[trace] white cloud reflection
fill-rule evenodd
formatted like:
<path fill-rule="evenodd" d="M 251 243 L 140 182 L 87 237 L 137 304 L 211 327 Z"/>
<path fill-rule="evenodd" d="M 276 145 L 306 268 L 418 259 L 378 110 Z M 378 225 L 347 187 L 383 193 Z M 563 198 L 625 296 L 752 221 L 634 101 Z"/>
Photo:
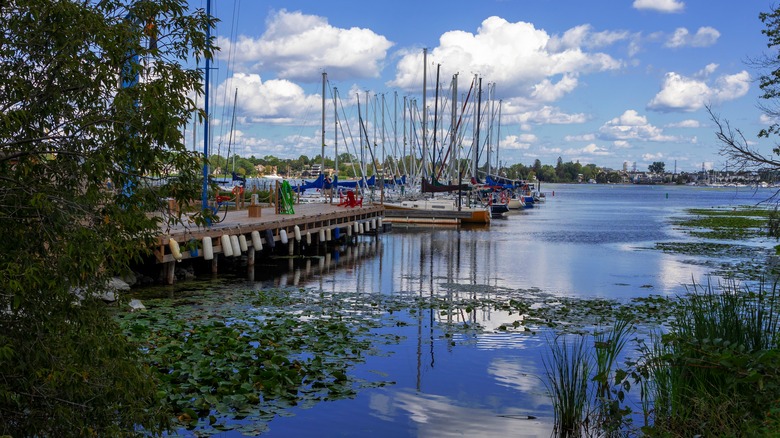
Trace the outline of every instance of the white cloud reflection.
<path fill-rule="evenodd" d="M 384 394 L 374 394 L 370 403 L 372 414 L 380 418 L 399 421 L 397 411 L 403 411 L 417 427 L 417 437 L 450 437 L 477 436 L 485 438 L 526 437 L 550 436 L 552 429 L 552 417 L 540 417 L 538 412 L 509 408 L 499 413 L 485 408 L 455 405 L 451 398 L 407 390 L 390 395 Z"/>

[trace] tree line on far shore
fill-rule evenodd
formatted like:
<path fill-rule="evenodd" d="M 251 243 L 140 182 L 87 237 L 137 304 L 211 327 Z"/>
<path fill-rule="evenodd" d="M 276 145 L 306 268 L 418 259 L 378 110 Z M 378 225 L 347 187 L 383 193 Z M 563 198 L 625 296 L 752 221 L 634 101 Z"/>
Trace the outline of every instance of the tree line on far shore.
<path fill-rule="evenodd" d="M 491 174 L 519 180 L 537 180 L 550 183 L 572 183 L 589 182 L 617 184 L 621 183 L 640 182 L 683 184 L 716 180 L 742 183 L 773 182 L 778 179 L 777 172 L 769 170 L 750 172 L 746 171 L 736 172 L 713 170 L 697 172 L 669 172 L 664 162 L 658 161 L 651 163 L 646 170 L 616 170 L 591 163 L 583 165 L 578 161 L 564 162 L 560 156 L 555 165 L 543 164 L 538 158 L 530 165 L 517 163 L 491 170 Z M 313 167 L 324 163 L 320 154 L 313 157 L 301 155 L 297 158 L 281 158 L 270 155 L 259 158 L 254 156 L 242 157 L 235 155 L 228 158 L 216 154 L 209 158 L 211 169 L 215 174 L 229 176 L 233 172 L 245 177 L 258 177 L 275 173 L 283 177 L 296 178 L 316 177 L 319 172 Z M 338 156 L 338 172 L 335 172 L 336 162 L 332 157 L 325 157 L 323 170 L 328 174 L 336 173 L 342 178 L 354 178 L 360 175 L 359 159 L 352 154 L 343 153 Z M 385 169 L 386 175 L 402 175 L 406 173 L 404 169 L 412 168 L 414 160 L 410 157 L 398 160 L 388 156 L 383 166 L 377 162 L 377 169 Z M 374 166 L 365 166 L 368 178 L 375 173 Z M 479 171 L 487 173 L 487 168 L 483 164 Z M 470 168 L 464 160 L 461 169 Z"/>

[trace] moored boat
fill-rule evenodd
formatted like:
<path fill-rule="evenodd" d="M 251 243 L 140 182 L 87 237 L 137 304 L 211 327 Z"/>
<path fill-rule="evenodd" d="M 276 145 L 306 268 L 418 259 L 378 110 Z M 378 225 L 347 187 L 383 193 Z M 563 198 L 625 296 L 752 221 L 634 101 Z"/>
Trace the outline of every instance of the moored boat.
<path fill-rule="evenodd" d="M 403 211 L 410 212 L 409 218 L 413 216 L 418 218 L 433 219 L 459 219 L 459 223 L 479 224 L 486 225 L 490 223 L 491 217 L 490 209 L 486 207 L 478 207 L 458 206 L 457 199 L 442 198 L 403 200 L 395 202 L 384 203 L 388 219 L 392 221 L 393 216 L 403 215 Z"/>

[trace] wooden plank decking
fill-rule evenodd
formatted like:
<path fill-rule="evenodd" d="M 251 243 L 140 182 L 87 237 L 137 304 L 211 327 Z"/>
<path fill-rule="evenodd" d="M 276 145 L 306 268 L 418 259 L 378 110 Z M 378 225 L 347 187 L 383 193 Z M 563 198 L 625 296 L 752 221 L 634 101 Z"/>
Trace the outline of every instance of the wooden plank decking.
<path fill-rule="evenodd" d="M 249 217 L 249 210 L 229 210 L 224 220 L 207 228 L 192 225 L 187 226 L 183 225 L 161 230 L 155 254 L 158 263 L 166 263 L 176 261 L 168 248 L 169 239 L 174 239 L 181 245 L 193 239 L 200 241 L 207 236 L 212 238 L 214 254 L 222 253 L 219 238 L 223 235 L 243 235 L 251 241 L 250 233 L 257 230 L 264 239 L 268 230 L 272 231 L 275 242 L 280 240 L 280 231 L 284 230 L 292 241 L 296 225 L 302 235 L 310 234 L 318 243 L 320 230 L 331 231 L 335 228 L 345 228 L 356 223 L 366 223 L 383 217 L 385 209 L 381 204 L 368 204 L 364 206 L 351 208 L 325 203 L 307 203 L 294 205 L 294 214 L 277 214 L 272 206 L 261 208 L 260 217 Z M 202 251 L 195 256 L 188 251 L 181 251 L 183 259 L 203 256 Z"/>

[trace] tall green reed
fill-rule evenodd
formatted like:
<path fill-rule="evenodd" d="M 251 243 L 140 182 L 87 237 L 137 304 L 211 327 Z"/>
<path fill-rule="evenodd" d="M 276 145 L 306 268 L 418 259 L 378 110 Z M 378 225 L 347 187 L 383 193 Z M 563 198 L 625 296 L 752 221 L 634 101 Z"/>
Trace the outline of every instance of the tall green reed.
<path fill-rule="evenodd" d="M 711 285 L 693 285 L 688 294 L 678 301 L 679 310 L 670 332 L 656 336 L 654 345 L 646 346 L 643 352 L 644 371 L 652 391 L 647 394 L 653 401 L 653 431 L 691 436 L 699 434 L 710 436 L 745 436 L 760 435 L 765 428 L 767 413 L 780 407 L 778 378 L 780 374 L 778 347 L 777 283 L 767 290 L 762 282 L 757 292 L 741 289 L 734 281 L 715 287 Z"/>
<path fill-rule="evenodd" d="M 587 339 L 581 335 L 560 335 L 552 339 L 547 339 L 550 346 L 550 356 L 544 358 L 544 364 L 547 377 L 546 384 L 552 400 L 554 413 L 554 434 L 558 437 L 579 437 L 588 429 L 589 403 L 589 383 L 592 366 L 588 350 L 586 349 Z"/>
<path fill-rule="evenodd" d="M 595 376 L 591 379 L 596 385 L 596 425 L 604 433 L 608 435 L 618 434 L 631 410 L 622 406 L 626 393 L 631 387 L 625 370 L 617 366 L 618 360 L 628 342 L 633 330 L 631 318 L 624 316 L 619 316 L 609 330 L 597 331 L 593 336 L 594 340 Z"/>

